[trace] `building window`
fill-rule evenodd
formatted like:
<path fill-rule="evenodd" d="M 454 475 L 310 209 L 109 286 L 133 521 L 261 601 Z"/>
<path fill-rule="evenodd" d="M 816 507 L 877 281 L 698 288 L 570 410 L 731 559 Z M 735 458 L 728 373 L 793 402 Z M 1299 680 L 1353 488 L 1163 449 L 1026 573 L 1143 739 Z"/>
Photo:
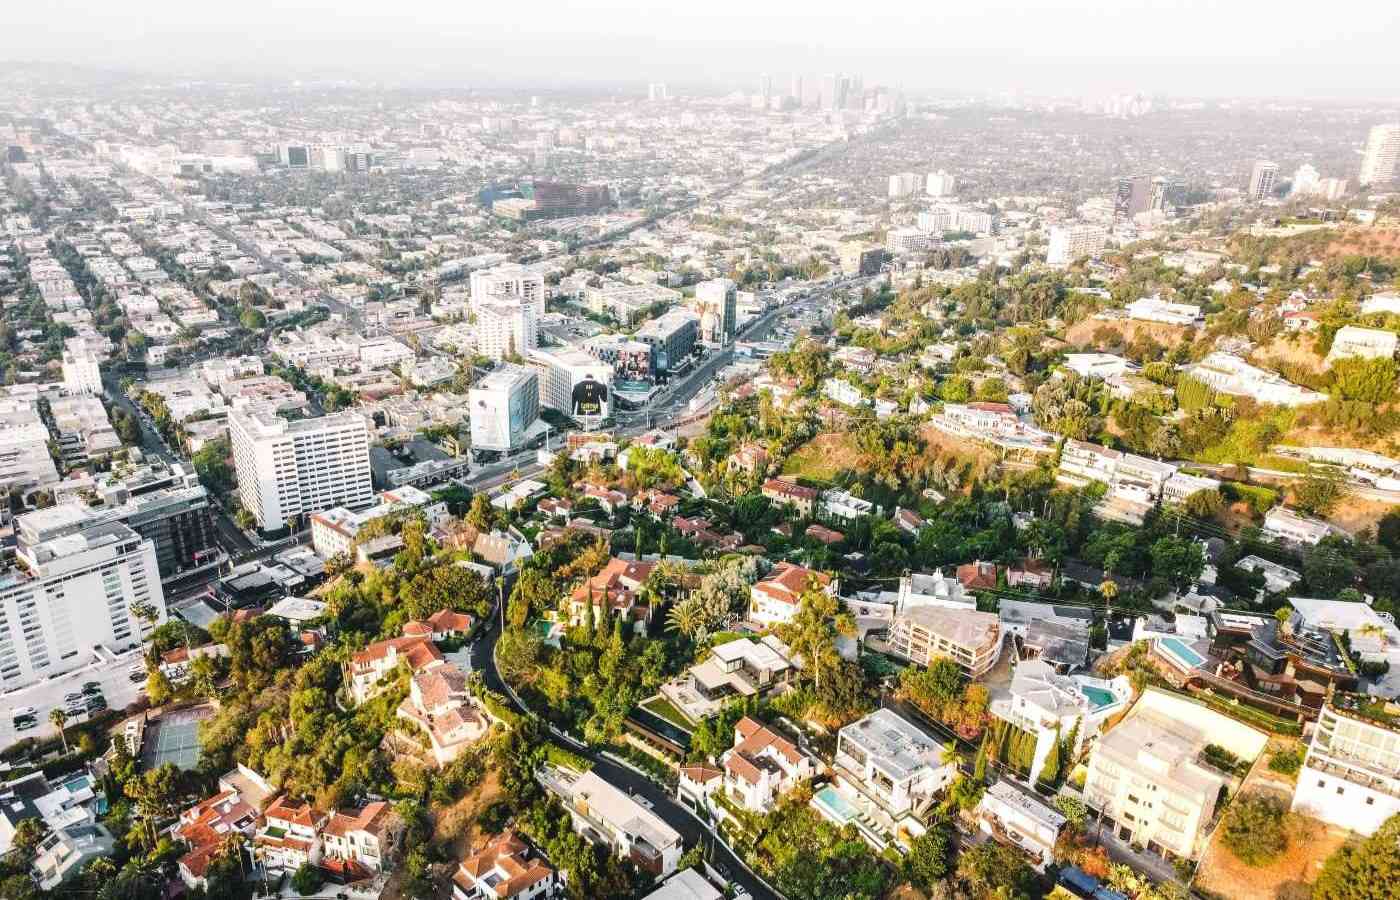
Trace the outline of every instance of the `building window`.
<path fill-rule="evenodd" d="M 1336 790 L 1337 795 L 1343 795 L 1344 791 L 1344 787 L 1338 786 Z"/>

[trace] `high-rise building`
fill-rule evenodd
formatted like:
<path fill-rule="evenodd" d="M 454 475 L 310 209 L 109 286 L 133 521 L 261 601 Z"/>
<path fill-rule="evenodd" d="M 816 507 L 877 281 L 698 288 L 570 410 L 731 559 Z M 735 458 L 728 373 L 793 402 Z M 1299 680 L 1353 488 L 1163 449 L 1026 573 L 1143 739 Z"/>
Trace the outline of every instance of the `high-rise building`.
<path fill-rule="evenodd" d="M 534 305 L 520 297 L 502 295 L 488 298 L 476 304 L 476 345 L 478 353 L 494 360 L 501 360 L 514 355 L 520 355 L 538 346 L 538 321 Z"/>
<path fill-rule="evenodd" d="M 1080 258 L 1097 252 L 1105 246 L 1107 238 L 1107 231 L 1099 226 L 1088 224 L 1078 224 L 1066 226 L 1055 226 L 1050 229 L 1047 253 L 1047 265 L 1066 265 Z"/>
<path fill-rule="evenodd" d="M 737 285 L 731 279 L 719 278 L 705 281 L 696 285 L 695 297 L 701 320 L 701 340 L 712 343 L 727 343 L 734 338 L 737 316 Z"/>
<path fill-rule="evenodd" d="M 699 334 L 699 319 L 693 312 L 683 309 L 673 309 L 659 317 L 648 321 L 635 333 L 634 338 L 648 345 L 651 349 L 651 371 L 658 373 L 671 373 L 681 368 L 688 360 Z"/>
<path fill-rule="evenodd" d="M 502 264 L 490 268 L 473 271 L 470 276 L 470 294 L 473 305 L 479 300 L 498 299 L 501 295 L 521 298 L 533 306 L 537 319 L 544 316 L 546 309 L 546 292 L 543 274 L 530 271 L 520 264 Z"/>
<path fill-rule="evenodd" d="M 72 526 L 42 538 L 31 529 L 24 515 L 16 519 L 16 565 L 0 579 L 0 685 L 7 691 L 86 666 L 93 661 L 94 647 L 114 652 L 138 646 L 152 627 L 166 619 L 166 608 L 153 544 L 119 522 L 76 521 Z M 145 625 L 133 610 L 146 605 L 155 612 L 155 623 Z"/>
<path fill-rule="evenodd" d="M 826 110 L 838 109 L 844 107 L 844 77 L 834 73 L 829 73 L 821 77 L 818 87 L 818 104 L 821 109 Z"/>
<path fill-rule="evenodd" d="M 956 177 L 941 169 L 937 172 L 928 174 L 926 180 L 926 194 L 931 197 L 940 198 L 954 195 L 956 191 Z"/>
<path fill-rule="evenodd" d="M 1152 179 L 1149 206 L 1150 211 L 1170 212 L 1186 205 L 1186 182 L 1179 178 L 1170 178 L 1159 176 Z"/>
<path fill-rule="evenodd" d="M 480 379 L 470 390 L 468 399 L 472 450 L 509 453 L 522 448 L 528 440 L 531 427 L 539 417 L 540 403 L 539 376 L 534 368 L 506 363 Z"/>
<path fill-rule="evenodd" d="M 85 346 L 65 348 L 62 359 L 62 371 L 64 388 L 70 394 L 78 395 L 101 396 L 103 392 L 100 370 L 99 360 L 95 353 Z"/>
<path fill-rule="evenodd" d="M 1363 186 L 1390 181 L 1400 175 L 1400 122 L 1374 125 L 1370 130 L 1363 156 L 1358 181 Z"/>
<path fill-rule="evenodd" d="M 282 528 L 289 519 L 338 506 L 360 508 L 372 502 L 373 496 L 369 458 L 369 430 L 364 417 L 355 412 L 346 412 L 290 422 L 263 408 L 251 408 L 229 414 L 229 429 L 238 481 L 240 500 L 264 531 Z"/>
<path fill-rule="evenodd" d="M 878 274 L 884 262 L 884 251 L 882 247 L 868 245 L 857 242 L 844 242 L 838 249 L 838 256 L 843 274 L 864 276 Z"/>
<path fill-rule="evenodd" d="M 919 189 L 922 179 L 917 172 L 904 172 L 889 176 L 888 195 L 890 199 L 896 199 L 908 196 L 914 193 Z"/>
<path fill-rule="evenodd" d="M 1258 160 L 1253 166 L 1247 190 L 1248 199 L 1257 200 L 1271 197 L 1277 180 L 1278 166 L 1275 162 L 1264 160 Z"/>
<path fill-rule="evenodd" d="M 1116 189 L 1114 209 L 1114 221 L 1117 223 L 1131 221 L 1136 215 L 1151 210 L 1152 182 L 1150 175 L 1142 174 L 1118 178 Z"/>
<path fill-rule="evenodd" d="M 766 104 L 774 95 L 774 83 L 773 76 L 765 72 L 760 75 L 758 93 Z"/>
<path fill-rule="evenodd" d="M 668 100 L 668 89 L 666 83 L 650 83 L 648 86 L 648 100 L 652 102 L 658 102 Z"/>
<path fill-rule="evenodd" d="M 614 370 L 612 365 L 595 358 L 582 350 L 569 347 L 563 348 L 534 349 L 525 354 L 526 364 L 538 372 L 540 405 L 560 412 L 592 428 L 610 413 L 610 394 Z"/>
<path fill-rule="evenodd" d="M 802 105 L 804 98 L 804 80 L 802 75 L 798 74 L 794 74 L 791 79 L 789 96 L 795 100 L 798 105 Z"/>
<path fill-rule="evenodd" d="M 1291 179 L 1290 195 L 1307 196 L 1317 193 L 1317 188 L 1320 182 L 1320 174 L 1316 168 L 1310 164 L 1304 163 L 1295 170 Z"/>

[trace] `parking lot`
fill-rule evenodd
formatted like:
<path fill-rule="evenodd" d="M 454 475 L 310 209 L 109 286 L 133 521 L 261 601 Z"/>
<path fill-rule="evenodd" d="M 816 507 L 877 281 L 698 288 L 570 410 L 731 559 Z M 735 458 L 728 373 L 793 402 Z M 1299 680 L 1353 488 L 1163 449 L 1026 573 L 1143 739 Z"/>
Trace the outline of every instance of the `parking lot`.
<path fill-rule="evenodd" d="M 140 652 L 136 650 L 112 658 L 108 653 L 102 662 L 96 661 L 66 674 L 0 696 L 0 746 L 7 746 L 20 739 L 28 737 L 42 738 L 57 735 L 48 718 L 53 708 L 65 708 L 65 696 L 80 691 L 86 682 L 97 682 L 101 687 L 103 696 L 112 710 L 121 710 L 133 702 L 144 689 L 144 680 L 132 683 L 127 672 L 134 667 L 144 665 Z M 38 726 L 25 731 L 17 731 L 13 721 L 13 710 L 22 707 L 34 707 Z M 69 715 L 69 725 L 86 721 L 87 715 Z"/>

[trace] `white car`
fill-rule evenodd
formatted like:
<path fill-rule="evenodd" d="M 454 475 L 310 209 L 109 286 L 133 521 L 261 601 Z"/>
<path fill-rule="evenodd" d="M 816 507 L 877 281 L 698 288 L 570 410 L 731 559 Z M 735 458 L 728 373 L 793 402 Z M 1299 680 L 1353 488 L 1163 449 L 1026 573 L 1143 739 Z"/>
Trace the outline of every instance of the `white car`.
<path fill-rule="evenodd" d="M 38 712 L 34 706 L 22 706 L 11 709 L 11 715 L 12 719 L 27 716 L 33 716 Z"/>

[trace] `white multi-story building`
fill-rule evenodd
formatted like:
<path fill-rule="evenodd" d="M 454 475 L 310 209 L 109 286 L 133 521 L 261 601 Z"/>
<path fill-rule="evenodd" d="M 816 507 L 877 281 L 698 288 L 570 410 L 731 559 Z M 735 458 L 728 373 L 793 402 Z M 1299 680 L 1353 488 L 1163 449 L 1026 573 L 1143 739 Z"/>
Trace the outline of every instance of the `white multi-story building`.
<path fill-rule="evenodd" d="M 1203 382 L 1220 393 L 1250 397 L 1261 403 L 1283 406 L 1300 406 L 1327 401 L 1327 395 L 1292 383 L 1275 373 L 1253 366 L 1237 356 L 1219 350 L 1209 354 L 1198 362 L 1181 368 L 1184 373 Z"/>
<path fill-rule="evenodd" d="M 957 773 L 957 763 L 948 759 L 945 745 L 891 710 L 882 707 L 840 730 L 833 764 L 837 792 L 846 800 L 844 805 L 824 802 L 820 791 L 812 804 L 826 818 L 852 806 L 892 836 L 905 831 L 915 836 L 926 830 L 918 818 L 933 804 L 935 796 L 949 786 Z"/>
<path fill-rule="evenodd" d="M 1400 314 L 1400 292 L 1380 292 L 1369 297 L 1362 303 L 1360 312 L 1364 315 L 1368 315 L 1377 313 Z"/>
<path fill-rule="evenodd" d="M 569 813 L 574 830 L 594 842 L 606 844 L 619 858 L 631 860 L 637 867 L 657 877 L 665 877 L 677 869 L 683 850 L 681 835 L 652 811 L 592 771 L 580 775 L 555 768 L 541 777 L 547 788 L 560 797 Z"/>
<path fill-rule="evenodd" d="M 1178 325 L 1188 326 L 1197 324 L 1203 320 L 1200 305 L 1167 302 L 1156 296 L 1140 298 L 1132 302 L 1125 309 L 1126 315 L 1132 319 Z"/>
<path fill-rule="evenodd" d="M 990 786 L 983 795 L 976 810 L 976 816 L 980 830 L 994 838 L 1004 840 L 1020 848 L 1030 855 L 1036 868 L 1040 870 L 1053 861 L 1056 842 L 1067 820 L 1065 816 L 1031 792 L 1003 778 Z"/>
<path fill-rule="evenodd" d="M 1103 814 L 1102 824 L 1119 838 L 1144 847 L 1155 853 L 1167 852 L 1187 859 L 1196 857 L 1204 827 L 1211 821 L 1221 788 L 1228 783 L 1223 775 L 1197 761 L 1212 737 L 1190 723 L 1175 721 L 1152 712 L 1137 712 L 1106 733 L 1091 753 L 1083 797 L 1090 808 Z"/>
<path fill-rule="evenodd" d="M 1050 229 L 1046 260 L 1048 265 L 1066 265 L 1078 259 L 1096 253 L 1105 247 L 1108 235 L 1107 230 L 1100 226 L 1091 224 L 1075 224 L 1077 225 L 1055 226 Z"/>
<path fill-rule="evenodd" d="M 1363 714 L 1354 698 L 1339 695 L 1321 710 L 1303 766 L 1298 775 L 1292 806 L 1293 810 L 1368 836 L 1374 833 L 1387 818 L 1400 813 L 1400 718 Z"/>
<path fill-rule="evenodd" d="M 892 255 L 899 255 L 927 251 L 933 244 L 933 237 L 929 233 L 916 228 L 890 229 L 886 237 L 886 250 Z"/>
<path fill-rule="evenodd" d="M 833 597 L 837 595 L 839 582 L 825 573 L 811 570 L 789 563 L 783 562 L 778 564 L 770 574 L 751 586 L 749 617 L 752 621 L 768 626 L 792 621 L 800 608 L 802 594 L 812 587 L 823 591 Z"/>
<path fill-rule="evenodd" d="M 1350 359 L 1393 359 L 1400 341 L 1400 335 L 1390 331 L 1351 325 L 1345 325 L 1336 332 L 1331 348 L 1324 363 L 1329 367 L 1339 360 Z"/>
<path fill-rule="evenodd" d="M 480 380 L 470 389 L 468 399 L 472 445 L 475 450 L 510 452 L 520 449 L 526 443 L 531 427 L 539 417 L 540 397 L 538 372 L 529 367 L 507 364 L 494 370 Z"/>
<path fill-rule="evenodd" d="M 846 491 L 832 488 L 822 492 L 819 503 L 819 511 L 822 516 L 841 520 L 845 522 L 852 522 L 861 517 L 873 514 L 877 508 L 872 502 L 855 496 Z"/>
<path fill-rule="evenodd" d="M 947 206 L 937 206 L 933 209 L 919 213 L 916 219 L 918 230 L 932 234 L 941 236 L 943 232 L 950 230 L 953 225 L 953 213 Z"/>
<path fill-rule="evenodd" d="M 953 659 L 969 678 L 977 678 L 991 669 L 998 659 L 1002 643 L 999 619 L 996 614 L 939 605 L 912 605 L 901 609 L 895 614 L 890 631 L 888 646 L 892 654 L 924 666 L 941 657 Z"/>
<path fill-rule="evenodd" d="M 1070 353 L 1065 356 L 1065 367 L 1084 377 L 1095 378 L 1107 378 L 1136 372 L 1138 368 L 1134 363 L 1120 356 L 1106 353 Z"/>
<path fill-rule="evenodd" d="M 951 196 L 956 193 L 956 177 L 941 169 L 937 172 L 928 174 L 925 183 L 925 191 L 928 196 L 936 198 Z"/>
<path fill-rule="evenodd" d="M 750 811 L 761 813 L 771 811 L 779 796 L 800 782 L 815 776 L 820 765 L 790 741 L 753 719 L 745 716 L 736 724 L 733 747 L 722 756 L 723 786 L 729 798 Z"/>
<path fill-rule="evenodd" d="M 380 494 L 380 502 L 373 507 L 356 512 L 343 506 L 313 513 L 310 518 L 312 545 L 318 554 L 326 558 L 341 553 L 348 553 L 359 531 L 369 523 L 392 513 L 412 509 L 420 509 L 430 527 L 439 523 L 448 516 L 445 502 L 434 502 L 429 494 L 411 485 L 403 485 Z"/>
<path fill-rule="evenodd" d="M 369 431 L 365 418 L 357 413 L 348 412 L 289 422 L 268 411 L 252 408 L 229 415 L 229 427 L 241 503 L 253 514 L 262 530 L 280 529 L 290 519 L 338 506 L 354 509 L 368 505 L 373 498 L 369 457 Z"/>
<path fill-rule="evenodd" d="M 526 364 L 539 373 L 539 405 L 584 420 L 600 420 L 609 414 L 614 367 L 579 349 L 568 347 L 564 348 L 537 348 L 524 353 Z"/>
<path fill-rule="evenodd" d="M 898 199 L 909 196 L 917 191 L 922 180 L 917 172 L 906 172 L 889 175 L 888 190 L 889 199 Z"/>
<path fill-rule="evenodd" d="M 379 369 L 388 368 L 405 363 L 410 363 L 416 358 L 413 350 L 399 341 L 389 337 L 380 337 L 364 340 L 358 347 L 360 366 L 365 369 Z"/>
<path fill-rule="evenodd" d="M 1271 197 L 1276 183 L 1279 167 L 1275 162 L 1260 160 L 1253 165 L 1246 195 L 1251 199 L 1257 200 Z"/>
<path fill-rule="evenodd" d="M 992 715 L 1033 736 L 1036 742 L 1029 776 L 1033 783 L 1039 776 L 1052 748 L 1058 742 L 1068 739 L 1078 723 L 1076 745 L 1069 749 L 1075 758 L 1097 739 L 1106 720 L 1123 711 L 1132 700 L 1132 688 L 1125 675 L 1110 681 L 1084 675 L 1059 675 L 1050 664 L 1039 659 L 1020 661 L 1016 666 L 1009 694 L 993 702 L 989 709 Z"/>
<path fill-rule="evenodd" d="M 62 370 L 64 389 L 71 394 L 80 395 L 101 396 L 103 392 L 98 355 L 85 347 L 65 349 L 62 359 Z"/>
<path fill-rule="evenodd" d="M 20 564 L 0 573 L 0 687 L 7 691 L 80 668 L 93 661 L 94 648 L 102 647 L 113 653 L 138 645 L 153 626 L 143 623 L 132 610 L 139 605 L 152 608 L 158 624 L 166 619 L 166 609 L 154 544 L 120 522 L 81 522 L 59 534 L 40 539 L 22 515 L 16 521 L 16 559 Z"/>
<path fill-rule="evenodd" d="M 824 395 L 837 402 L 850 406 L 866 406 L 868 402 L 861 390 L 847 380 L 838 378 L 827 378 L 823 383 L 822 387 Z"/>
<path fill-rule="evenodd" d="M 1400 171 L 1400 122 L 1374 125 L 1370 130 L 1361 165 L 1358 180 L 1363 187 L 1388 181 L 1395 178 Z"/>
<path fill-rule="evenodd" d="M 473 309 L 485 300 L 506 296 L 518 298 L 533 309 L 536 321 L 546 312 L 546 294 L 544 278 L 542 274 L 528 270 L 520 264 L 502 264 L 497 266 L 472 272 L 470 276 L 470 295 Z"/>
<path fill-rule="evenodd" d="M 475 338 L 477 353 L 495 360 L 501 360 L 513 355 L 522 355 L 538 346 L 538 319 L 534 306 L 520 299 L 506 296 L 492 296 L 476 304 L 476 325 Z"/>

